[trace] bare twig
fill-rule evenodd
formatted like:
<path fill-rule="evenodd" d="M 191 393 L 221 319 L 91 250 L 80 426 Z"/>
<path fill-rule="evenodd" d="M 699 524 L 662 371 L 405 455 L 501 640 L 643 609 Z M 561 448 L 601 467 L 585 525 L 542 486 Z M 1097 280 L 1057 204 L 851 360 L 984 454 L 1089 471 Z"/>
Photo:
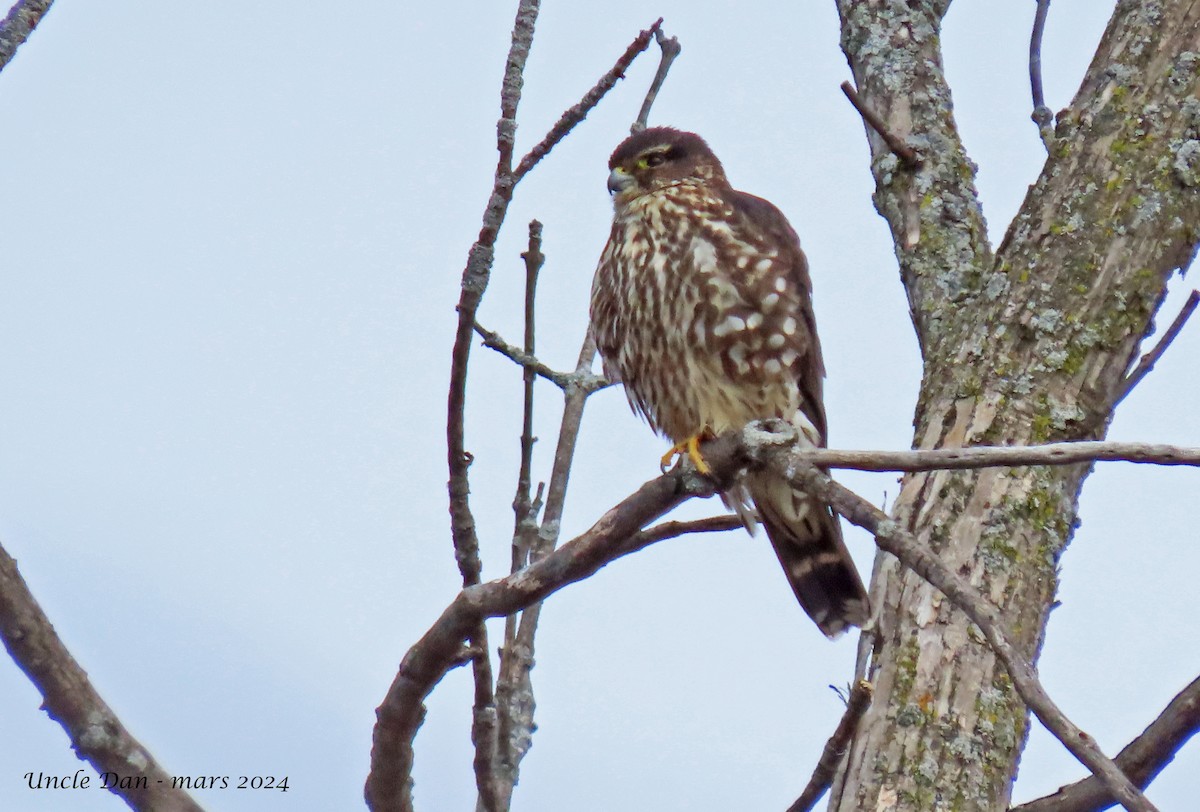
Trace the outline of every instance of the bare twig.
<path fill-rule="evenodd" d="M 1200 728 L 1200 678 L 1197 678 L 1176 696 L 1144 732 L 1121 751 L 1114 760 L 1119 768 L 1139 787 L 1145 788 L 1174 757 L 1179 750 Z M 1062 788 L 1053 794 L 1016 807 L 1011 812 L 1098 812 L 1111 807 L 1115 800 L 1098 779 L 1091 777 Z"/>
<path fill-rule="evenodd" d="M 28 38 L 52 4 L 53 0 L 18 0 L 11 8 L 6 17 L 0 24 L 0 71 L 10 62 L 17 50 Z"/>
<path fill-rule="evenodd" d="M 995 467 L 1013 467 L 1035 465 L 1064 465 L 1102 461 L 1114 461 L 1171 466 L 1200 466 L 1200 449 L 1157 444 L 1092 441 L 1078 441 L 1029 446 L 983 446 L 903 451 L 854 451 L 830 449 L 798 449 L 795 456 L 804 463 L 830 468 L 871 471 L 905 471 L 956 470 Z M 765 439 L 771 443 L 776 434 L 770 434 Z"/>
<path fill-rule="evenodd" d="M 514 614 L 506 617 L 504 643 L 500 653 L 500 664 L 496 690 L 498 721 L 497 757 L 498 807 L 502 812 L 510 807 L 512 791 L 516 783 L 520 760 L 528 749 L 532 727 L 533 701 L 529 673 L 532 663 L 532 652 L 523 650 L 518 639 L 518 616 Z M 515 523 L 512 549 L 511 572 L 516 573 L 526 565 L 530 551 L 537 539 L 537 514 L 541 507 L 541 486 L 535 502 L 531 494 L 532 453 L 534 444 L 533 421 L 535 370 L 526 365 L 523 370 L 523 424 L 521 436 L 521 456 L 517 490 L 513 504 Z M 529 225 L 528 248 L 522 255 L 526 269 L 524 352 L 529 357 L 533 357 L 535 350 L 535 304 L 537 279 L 545 258 L 541 250 L 542 224 L 534 219 Z"/>
<path fill-rule="evenodd" d="M 625 73 L 636 57 L 648 47 L 651 38 L 659 29 L 663 21 L 660 17 L 648 30 L 642 30 L 614 65 L 579 102 L 564 112 L 559 120 L 539 143 L 522 158 L 514 173 L 514 182 L 518 181 L 534 167 L 560 141 L 578 124 L 583 121 L 586 116 Z"/>
<path fill-rule="evenodd" d="M 582 371 L 563 372 L 552 369 L 534 356 L 507 342 L 497 332 L 489 330 L 476 322 L 475 331 L 483 340 L 484 346 L 492 349 L 521 366 L 533 370 L 535 374 L 565 390 L 572 386 L 591 392 L 610 387 L 614 383 L 603 376 L 595 375 L 589 368 Z"/>
<path fill-rule="evenodd" d="M 531 495 L 532 454 L 535 441 L 533 434 L 534 388 L 536 371 L 527 366 L 523 369 L 523 423 L 520 443 L 521 453 L 517 492 L 513 504 L 516 522 L 514 537 L 514 557 L 511 571 L 515 572 L 523 566 L 530 546 L 528 538 L 530 528 L 537 530 Z M 529 357 L 535 357 L 535 307 L 537 280 L 545 258 L 541 250 L 542 225 L 537 219 L 529 223 L 528 248 L 522 255 L 525 264 L 526 276 L 524 311 L 524 354 Z"/>
<path fill-rule="evenodd" d="M 681 53 L 682 48 L 676 37 L 667 38 L 660 29 L 655 29 L 655 37 L 661 51 L 660 62 L 655 76 L 647 92 L 637 118 L 631 128 L 631 133 L 636 133 L 646 128 L 650 111 L 665 80 L 671 66 L 676 57 Z"/>
<path fill-rule="evenodd" d="M 843 92 L 868 125 L 882 137 L 892 152 L 900 159 L 904 166 L 910 169 L 916 169 L 920 167 L 922 162 L 920 156 L 902 139 L 893 133 L 886 124 L 860 97 L 849 81 L 845 81 L 840 86 Z"/>
<path fill-rule="evenodd" d="M 1029 69 L 1033 108 L 1031 118 L 1038 127 L 1039 134 L 1048 151 L 1052 148 L 1054 134 L 1053 129 L 1053 113 L 1046 105 L 1044 100 L 1041 67 L 1041 49 L 1044 31 L 1050 0 L 1036 0 L 1037 6 L 1031 35 L 1029 53 Z"/>
<path fill-rule="evenodd" d="M 1193 290 L 1178 314 L 1151 351 L 1142 356 L 1137 365 L 1123 380 L 1120 391 L 1114 402 L 1114 407 L 1123 401 L 1138 384 L 1151 370 L 1177 336 L 1200 303 L 1200 291 Z"/>
<path fill-rule="evenodd" d="M 830 786 L 838 766 L 845 755 L 846 751 L 862 717 L 870 706 L 873 695 L 873 686 L 865 680 L 860 680 L 852 687 L 847 703 L 847 707 L 834 733 L 827 742 L 812 776 L 798 799 L 788 808 L 788 812 L 808 812 L 814 808 L 821 797 Z"/>
<path fill-rule="evenodd" d="M 170 776 L 132 735 L 98 694 L 84 671 L 66 648 L 20 575 L 15 561 L 0 546 L 0 635 L 10 656 L 35 686 L 43 698 L 43 709 L 62 726 L 79 757 L 90 763 L 101 774 L 119 776 L 130 781 L 95 781 L 95 786 L 107 789 L 124 800 L 132 809 L 144 812 L 201 812 L 201 807 L 182 790 L 174 787 Z"/>

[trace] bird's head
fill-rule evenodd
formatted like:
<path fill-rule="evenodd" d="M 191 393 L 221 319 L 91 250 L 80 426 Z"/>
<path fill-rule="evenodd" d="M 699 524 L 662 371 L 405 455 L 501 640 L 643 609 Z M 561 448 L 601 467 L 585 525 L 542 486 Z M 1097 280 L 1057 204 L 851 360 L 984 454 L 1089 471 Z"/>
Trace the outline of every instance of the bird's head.
<path fill-rule="evenodd" d="M 667 127 L 647 128 L 629 137 L 618 146 L 610 158 L 608 188 L 617 206 L 653 191 L 685 183 L 692 184 L 726 183 L 721 163 L 702 138 L 696 134 Z"/>

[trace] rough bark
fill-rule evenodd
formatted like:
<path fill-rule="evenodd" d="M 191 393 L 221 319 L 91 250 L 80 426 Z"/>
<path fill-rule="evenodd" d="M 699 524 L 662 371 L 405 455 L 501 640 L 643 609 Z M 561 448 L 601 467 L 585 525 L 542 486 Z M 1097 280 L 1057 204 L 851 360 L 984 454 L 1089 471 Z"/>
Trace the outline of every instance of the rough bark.
<path fill-rule="evenodd" d="M 877 208 L 889 223 L 924 360 L 924 375 L 915 417 L 914 447 L 927 448 L 1102 438 L 1129 367 L 1163 297 L 1168 277 L 1191 260 L 1200 232 L 1200 103 L 1197 92 L 1200 3 L 1179 0 L 1150 3 L 1120 2 L 1072 106 L 1060 115 L 1050 157 L 995 255 L 988 244 L 971 163 L 955 130 L 950 92 L 941 69 L 940 24 L 949 2 L 903 3 L 839 0 L 843 45 L 863 99 L 922 155 L 923 165 L 910 172 L 869 129 Z M 922 579 L 881 553 L 871 589 L 881 617 L 871 671 L 877 699 L 865 717 L 830 808 L 841 810 L 1003 810 L 1008 806 L 1011 783 L 1027 735 L 1028 715 L 1004 671 L 968 620 Z M 917 473 L 906 475 L 894 517 L 1003 609 L 1007 635 L 1029 658 L 1037 655 L 1057 585 L 1056 565 L 1075 528 L 1078 493 L 1089 465 Z"/>
<path fill-rule="evenodd" d="M 131 809 L 141 812 L 203 812 L 202 808 L 182 789 L 177 787 L 171 776 L 132 735 L 98 693 L 85 672 L 68 651 L 18 571 L 17 562 L 0 546 L 0 637 L 13 660 L 25 673 L 43 698 L 42 709 L 62 726 L 79 758 L 91 764 L 99 775 L 84 775 L 82 787 L 107 789 L 124 800 Z M 39 778 L 32 778 L 32 772 L 24 780 L 41 782 L 41 773 L 34 768 Z"/>

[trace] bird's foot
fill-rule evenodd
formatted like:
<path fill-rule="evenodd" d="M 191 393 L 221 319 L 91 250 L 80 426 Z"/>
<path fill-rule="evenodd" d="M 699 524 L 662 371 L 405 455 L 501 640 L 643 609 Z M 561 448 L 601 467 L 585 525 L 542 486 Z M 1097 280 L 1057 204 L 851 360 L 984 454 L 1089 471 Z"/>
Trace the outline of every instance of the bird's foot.
<path fill-rule="evenodd" d="M 713 439 L 712 431 L 705 429 L 681 442 L 677 443 L 660 459 L 660 470 L 665 472 L 677 457 L 686 456 L 690 459 L 699 473 L 707 475 L 713 471 L 700 452 L 699 446 L 702 441 Z"/>

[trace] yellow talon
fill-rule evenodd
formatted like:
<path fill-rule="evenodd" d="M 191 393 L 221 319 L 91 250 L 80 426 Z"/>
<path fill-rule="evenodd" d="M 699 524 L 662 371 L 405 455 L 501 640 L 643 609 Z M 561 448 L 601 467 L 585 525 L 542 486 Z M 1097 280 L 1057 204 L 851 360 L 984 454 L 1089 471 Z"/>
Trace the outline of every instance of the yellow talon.
<path fill-rule="evenodd" d="M 711 468 L 700 453 L 699 446 L 702 439 L 709 439 L 712 435 L 705 430 L 675 445 L 661 458 L 660 468 L 664 473 L 676 457 L 686 455 L 692 462 L 699 473 L 706 475 L 711 473 Z"/>

